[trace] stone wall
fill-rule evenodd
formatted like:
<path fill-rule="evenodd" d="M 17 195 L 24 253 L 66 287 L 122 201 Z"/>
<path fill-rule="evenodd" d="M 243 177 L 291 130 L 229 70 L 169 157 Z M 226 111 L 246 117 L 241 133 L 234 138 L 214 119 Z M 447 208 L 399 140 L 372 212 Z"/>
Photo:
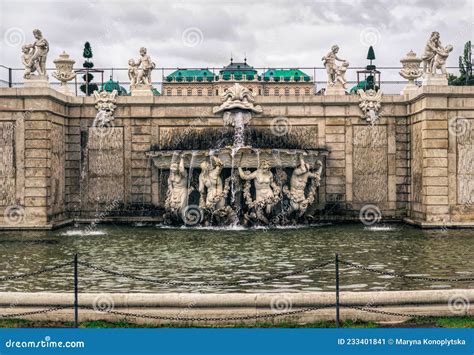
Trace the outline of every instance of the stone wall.
<path fill-rule="evenodd" d="M 199 130 L 208 127 L 222 128 L 222 118 L 212 114 L 212 107 L 220 104 L 219 97 L 196 96 L 118 97 L 114 121 L 101 138 L 91 126 L 96 113 L 93 97 L 67 97 L 51 89 L 0 89 L 0 213 L 13 217 L 0 219 L 0 227 L 13 228 L 25 227 L 48 228 L 73 220 L 119 218 L 127 221 L 148 211 L 148 218 L 158 220 L 164 199 L 166 173 L 155 169 L 146 154 L 153 146 L 160 146 L 176 132 Z M 472 205 L 473 189 L 474 87 L 424 87 L 414 96 L 383 96 L 380 121 L 373 127 L 363 119 L 358 96 L 315 96 L 283 97 L 257 96 L 257 102 L 265 111 L 253 119 L 251 126 L 269 130 L 275 117 L 285 117 L 289 129 L 307 144 L 329 149 L 319 194 L 319 207 L 324 209 L 324 219 L 358 220 L 361 208 L 374 204 L 381 212 L 384 219 L 404 220 L 426 226 L 462 225 L 473 224 L 474 212 Z M 19 213 L 10 214 L 12 207 L 24 216 L 17 221 Z M 452 121 L 465 124 L 457 131 Z"/>

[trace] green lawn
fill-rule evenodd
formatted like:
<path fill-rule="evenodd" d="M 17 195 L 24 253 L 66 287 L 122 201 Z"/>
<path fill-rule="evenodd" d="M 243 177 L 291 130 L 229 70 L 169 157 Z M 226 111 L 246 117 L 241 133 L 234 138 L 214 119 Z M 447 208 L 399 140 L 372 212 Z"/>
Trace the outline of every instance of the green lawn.
<path fill-rule="evenodd" d="M 414 328 L 418 327 L 441 328 L 474 328 L 474 317 L 439 317 L 441 318 L 423 319 L 416 319 L 410 320 L 404 323 L 390 324 L 380 324 L 371 322 L 355 321 L 350 320 L 343 322 L 342 327 L 347 328 Z M 80 323 L 80 328 L 178 328 L 197 327 L 199 326 L 177 325 L 172 324 L 166 325 L 138 324 L 130 323 L 125 321 L 111 322 L 103 320 L 96 321 L 84 322 Z M 44 321 L 36 321 L 21 319 L 2 319 L 0 322 L 0 328 L 56 328 L 73 327 L 73 322 Z M 253 325 L 239 324 L 232 326 L 234 328 L 335 328 L 335 322 L 318 322 L 305 324 L 287 323 L 283 322 L 278 324 L 268 323 L 261 323 Z M 204 328 L 216 326 L 201 326 Z"/>

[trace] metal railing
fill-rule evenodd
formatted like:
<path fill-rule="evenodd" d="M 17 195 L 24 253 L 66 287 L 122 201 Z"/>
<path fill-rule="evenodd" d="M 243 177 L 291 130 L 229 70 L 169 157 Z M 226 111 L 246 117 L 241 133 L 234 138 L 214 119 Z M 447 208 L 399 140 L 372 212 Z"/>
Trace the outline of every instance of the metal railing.
<path fill-rule="evenodd" d="M 171 82 L 167 81 L 167 77 L 173 72 L 185 68 L 164 67 L 154 69 L 152 77 L 157 78 L 157 73 L 161 80 L 156 80 L 152 82 L 153 87 L 163 94 L 163 84 L 178 84 L 182 85 L 185 91 L 187 83 L 190 87 L 191 85 L 200 84 L 204 85 L 231 82 L 238 79 L 232 78 L 225 80 L 219 74 L 223 67 L 203 68 L 186 68 L 192 70 L 199 70 L 206 69 L 213 73 L 213 81 L 204 81 L 199 82 L 185 78 L 179 82 L 172 80 Z M 380 83 L 381 88 L 385 94 L 399 94 L 408 81 L 400 77 L 398 73 L 401 68 L 400 66 L 385 66 L 376 68 L 381 72 L 382 79 Z M 100 74 L 92 81 L 100 87 L 111 78 L 129 91 L 130 82 L 128 76 L 128 68 L 120 67 L 103 67 L 101 68 L 94 68 L 92 74 Z M 24 82 L 23 76 L 24 68 L 14 68 L 0 65 L 0 87 L 9 87 L 13 88 L 22 86 Z M 326 80 L 327 76 L 325 67 L 297 67 L 311 77 L 310 81 L 299 80 L 303 84 L 314 83 L 314 93 L 317 94 L 326 86 Z M 280 85 L 280 96 L 285 96 L 285 84 L 294 84 L 294 80 L 286 81 L 282 78 L 277 82 L 273 79 L 265 80 L 262 73 L 277 67 L 254 67 L 258 74 L 248 82 L 261 84 L 263 88 L 269 85 L 275 86 Z M 68 84 L 69 88 L 78 95 L 85 95 L 79 89 L 80 85 L 85 84 L 80 74 L 84 74 L 84 68 L 76 68 L 73 70 L 79 73 L 76 79 Z M 365 70 L 365 67 L 349 67 L 346 74 L 348 90 L 357 84 L 357 71 Z M 51 74 L 57 69 L 48 67 L 46 70 L 49 76 L 50 85 L 55 87 L 60 85 L 59 81 L 53 78 Z M 448 70 L 457 74 L 459 67 L 448 67 Z M 194 91 L 192 96 L 199 96 Z M 286 69 L 296 69 L 293 67 L 286 67 Z M 203 96 L 209 96 L 204 93 Z"/>
<path fill-rule="evenodd" d="M 199 322 L 204 321 L 236 321 L 266 319 L 298 314 L 330 308 L 335 308 L 335 326 L 340 327 L 340 309 L 345 308 L 374 313 L 407 318 L 426 318 L 439 317 L 435 315 L 425 315 L 393 312 L 377 309 L 378 305 L 370 305 L 360 306 L 352 304 L 340 303 L 340 265 L 344 265 L 349 268 L 354 268 L 371 273 L 399 278 L 412 281 L 416 280 L 442 282 L 474 282 L 474 277 L 440 278 L 410 275 L 386 271 L 365 266 L 352 262 L 341 260 L 337 252 L 334 259 L 321 263 L 312 263 L 290 273 L 282 273 L 265 277 L 255 280 L 244 280 L 229 282 L 182 282 L 178 281 L 172 282 L 155 279 L 146 278 L 139 276 L 120 272 L 98 266 L 86 261 L 80 261 L 76 253 L 73 260 L 33 272 L 0 277 L 0 282 L 35 277 L 42 274 L 61 270 L 73 266 L 73 284 L 74 300 L 73 304 L 57 306 L 34 311 L 10 314 L 0 314 L 0 318 L 16 318 L 53 312 L 66 309 L 74 309 L 74 327 L 79 327 L 79 309 L 98 311 L 95 307 L 79 304 L 79 266 L 91 271 L 101 272 L 106 274 L 149 283 L 172 286 L 190 286 L 198 288 L 209 286 L 234 286 L 239 285 L 262 284 L 269 281 L 279 280 L 293 276 L 318 271 L 330 265 L 335 265 L 335 303 L 273 313 L 267 313 L 255 315 L 222 317 L 183 317 L 179 315 L 175 316 L 158 316 L 117 311 L 112 309 L 100 310 L 105 313 L 127 317 L 171 321 Z M 406 305 L 419 306 L 427 304 L 420 302 L 403 303 Z"/>

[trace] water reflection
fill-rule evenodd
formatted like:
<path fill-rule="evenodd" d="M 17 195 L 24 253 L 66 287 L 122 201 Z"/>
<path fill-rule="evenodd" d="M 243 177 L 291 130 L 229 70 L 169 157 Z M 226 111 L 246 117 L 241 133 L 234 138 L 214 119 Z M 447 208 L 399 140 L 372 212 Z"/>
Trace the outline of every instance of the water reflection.
<path fill-rule="evenodd" d="M 252 230 L 238 229 L 229 230 L 195 229 L 184 228 L 170 229 L 153 226 L 110 226 L 97 226 L 93 231 L 84 226 L 49 232 L 0 232 L 0 277 L 15 273 L 31 272 L 72 259 L 75 253 L 79 253 L 80 259 L 115 271 L 168 281 L 222 281 L 255 280 L 272 275 L 291 272 L 313 262 L 320 263 L 333 259 L 336 251 L 340 253 L 342 259 L 379 269 L 413 275 L 437 277 L 468 277 L 474 275 L 474 234 L 474 230 L 426 231 L 403 225 L 391 225 L 368 229 L 361 225 L 326 225 L 297 229 Z M 292 292 L 328 290 L 334 290 L 334 265 L 329 265 L 321 270 L 265 283 L 233 286 L 192 287 L 155 285 L 80 268 L 80 283 L 82 291 L 123 291 L 166 292 L 189 291 L 216 292 Z M 440 282 L 405 280 L 371 273 L 341 265 L 341 289 L 352 291 L 430 289 L 461 287 L 474 287 L 474 282 Z M 28 279 L 0 282 L 0 291 L 72 291 L 72 267 L 61 273 L 57 272 Z"/>

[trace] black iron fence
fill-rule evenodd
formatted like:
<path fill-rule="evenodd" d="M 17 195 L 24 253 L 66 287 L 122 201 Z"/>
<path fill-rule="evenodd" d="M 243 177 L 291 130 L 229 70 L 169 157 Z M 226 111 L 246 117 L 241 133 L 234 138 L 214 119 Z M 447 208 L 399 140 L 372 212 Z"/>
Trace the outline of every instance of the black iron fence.
<path fill-rule="evenodd" d="M 93 80 L 100 88 L 107 80 L 112 79 L 129 92 L 130 82 L 128 76 L 128 68 L 120 67 L 104 67 L 102 68 L 94 68 L 90 73 L 95 76 Z M 380 86 L 385 94 L 399 94 L 400 92 L 407 83 L 398 73 L 402 67 L 398 66 L 384 66 L 376 68 L 381 72 L 381 77 Z M 14 68 L 0 65 L 0 87 L 9 87 L 13 88 L 22 86 L 24 82 L 23 76 L 24 68 Z M 325 67 L 297 67 L 310 76 L 310 81 L 314 86 L 313 90 L 315 94 L 321 93 L 321 89 L 325 89 L 327 76 Z M 163 67 L 157 68 L 153 71 L 153 78 L 160 78 L 152 82 L 153 87 L 162 94 L 169 96 L 165 91 L 163 94 L 163 84 L 172 83 L 176 83 L 176 79 L 170 79 L 169 75 L 180 68 Z M 265 87 L 271 84 L 274 85 L 276 79 L 273 78 L 268 81 L 262 74 L 268 71 L 276 68 L 274 67 L 255 67 L 259 75 L 253 76 L 252 82 L 257 82 L 262 85 L 263 89 L 262 94 L 265 94 Z M 75 68 L 74 70 L 78 73 L 75 79 L 68 84 L 70 90 L 78 95 L 85 95 L 79 88 L 84 82 L 81 75 L 85 74 L 84 68 Z M 346 74 L 348 90 L 357 84 L 357 72 L 363 71 L 365 67 L 349 67 Z M 215 68 L 205 68 L 214 74 L 211 81 L 203 81 L 198 83 L 221 83 L 236 80 L 236 78 L 226 78 L 219 75 L 222 68 Z M 285 96 L 285 84 L 293 83 L 294 79 L 284 78 L 278 78 L 278 83 L 280 87 L 280 95 Z M 47 68 L 47 72 L 49 76 L 50 84 L 53 87 L 61 85 L 52 75 L 56 68 Z M 191 77 L 183 77 L 179 82 L 185 89 L 187 84 L 191 85 L 197 82 L 197 78 Z M 448 71 L 458 75 L 459 67 L 449 67 Z M 192 70 L 202 70 L 203 68 L 185 68 Z M 199 95 L 195 89 L 190 95 Z M 306 83 L 302 78 L 301 83 Z M 172 95 L 178 95 L 174 91 Z M 207 96 L 207 92 L 202 95 Z M 214 91 L 211 95 L 215 95 Z M 289 67 L 286 69 L 293 69 Z M 181 95 L 188 95 L 184 93 Z"/>
<path fill-rule="evenodd" d="M 257 280 L 244 280 L 229 282 L 198 282 L 165 281 L 158 279 L 147 278 L 136 275 L 124 273 L 98 266 L 86 261 L 80 261 L 76 253 L 73 260 L 33 272 L 1 277 L 0 282 L 29 278 L 56 271 L 63 270 L 72 266 L 73 270 L 73 282 L 74 302 L 70 305 L 62 305 L 34 311 L 20 313 L 0 314 L 0 318 L 16 318 L 53 312 L 66 309 L 74 309 L 74 326 L 79 327 L 79 309 L 98 311 L 95 307 L 79 304 L 79 267 L 92 271 L 101 272 L 113 276 L 118 276 L 139 281 L 168 286 L 189 286 L 199 288 L 210 286 L 234 286 L 239 285 L 262 284 L 269 281 L 279 280 L 292 276 L 318 271 L 330 265 L 334 265 L 335 289 L 335 303 L 325 304 L 312 307 L 305 307 L 294 310 L 253 315 L 243 316 L 217 317 L 199 317 L 163 316 L 123 312 L 112 309 L 100 310 L 102 312 L 118 316 L 166 321 L 200 322 L 239 321 L 266 319 L 293 315 L 331 308 L 335 308 L 335 318 L 336 326 L 340 327 L 340 309 L 344 308 L 373 313 L 406 318 L 426 318 L 439 317 L 435 315 L 426 315 L 391 312 L 379 309 L 377 305 L 371 305 L 359 306 L 340 302 L 340 265 L 365 271 L 371 273 L 410 280 L 418 280 L 440 282 L 474 282 L 474 277 L 458 277 L 440 278 L 410 275 L 386 271 L 365 266 L 357 263 L 341 260 L 339 254 L 335 254 L 335 259 L 322 263 L 311 263 L 290 273 L 284 273 L 263 277 Z M 407 303 L 403 305 L 418 306 L 427 304 L 422 302 L 415 302 Z M 461 314 L 452 314 L 456 316 Z"/>

